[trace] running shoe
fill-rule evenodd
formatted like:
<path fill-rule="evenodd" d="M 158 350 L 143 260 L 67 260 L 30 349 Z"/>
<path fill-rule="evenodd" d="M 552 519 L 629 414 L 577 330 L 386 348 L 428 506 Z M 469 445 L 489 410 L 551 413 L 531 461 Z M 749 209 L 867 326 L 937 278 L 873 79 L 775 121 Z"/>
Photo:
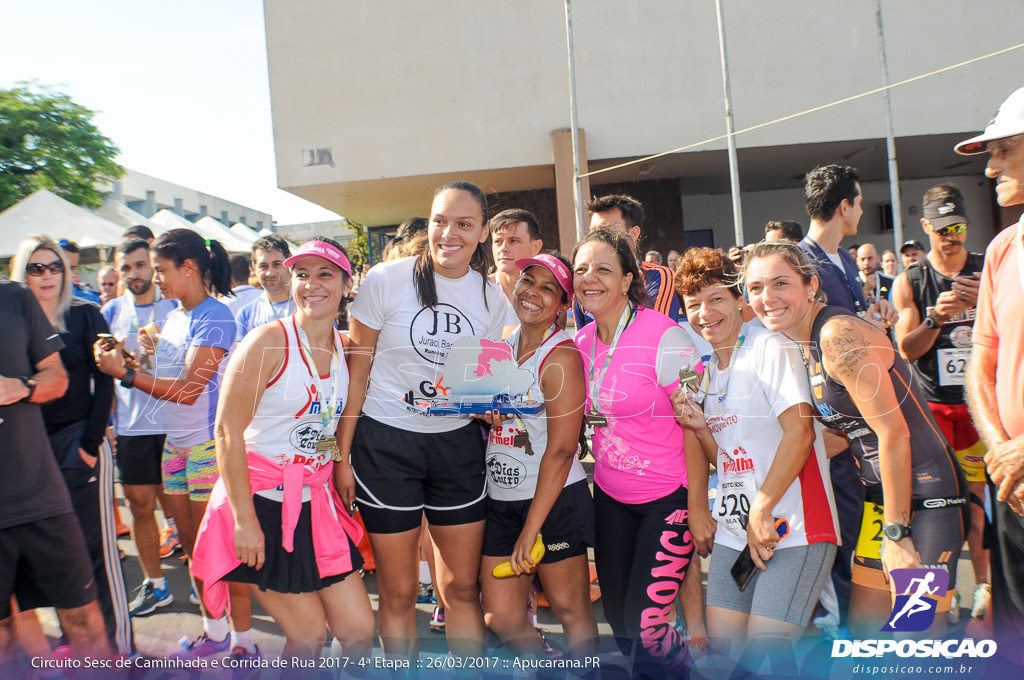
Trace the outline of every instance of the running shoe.
<path fill-rule="evenodd" d="M 429 625 L 431 630 L 435 632 L 444 632 L 445 628 L 445 614 L 444 607 L 439 605 L 434 608 Z"/>
<path fill-rule="evenodd" d="M 949 613 L 948 614 L 948 622 L 955 625 L 959 623 L 961 615 L 961 596 L 958 590 L 953 590 L 951 596 Z"/>
<path fill-rule="evenodd" d="M 163 589 L 157 589 L 152 582 L 147 580 L 142 583 L 137 589 L 134 594 L 130 606 L 130 616 L 142 616 L 153 612 L 159 607 L 163 607 L 172 603 L 174 599 L 168 585 Z"/>
<path fill-rule="evenodd" d="M 198 606 L 200 605 L 200 601 L 194 589 L 194 586 L 190 584 L 190 592 L 189 599 L 192 604 Z"/>
<path fill-rule="evenodd" d="M 248 652 L 245 647 L 238 646 L 234 648 L 229 657 L 231 664 L 233 680 L 243 680 L 250 677 L 259 676 L 260 668 L 259 662 L 262 658 L 258 646 L 255 646 L 255 652 Z"/>
<path fill-rule="evenodd" d="M 432 584 L 420 583 L 419 586 L 419 593 L 416 600 L 417 604 L 436 604 L 437 601 Z"/>
<path fill-rule="evenodd" d="M 187 636 L 183 636 L 179 641 L 179 645 L 183 648 L 169 655 L 169 659 L 193 659 L 211 656 L 217 654 L 227 651 L 230 646 L 230 636 L 221 641 L 215 641 L 211 640 L 203 633 L 193 641 Z"/>
<path fill-rule="evenodd" d="M 696 634 L 684 637 L 689 647 L 690 654 L 693 658 L 695 663 L 700 664 L 707 660 L 709 649 L 709 642 L 707 636 L 696 632 Z"/>
<path fill-rule="evenodd" d="M 974 592 L 971 616 L 976 619 L 981 619 L 985 617 L 991 602 L 991 585 L 987 583 L 978 584 Z"/>
<path fill-rule="evenodd" d="M 175 552 L 181 550 L 181 546 L 176 531 L 169 527 L 160 530 L 159 537 L 160 541 L 159 550 L 159 557 L 165 558 L 171 555 Z"/>

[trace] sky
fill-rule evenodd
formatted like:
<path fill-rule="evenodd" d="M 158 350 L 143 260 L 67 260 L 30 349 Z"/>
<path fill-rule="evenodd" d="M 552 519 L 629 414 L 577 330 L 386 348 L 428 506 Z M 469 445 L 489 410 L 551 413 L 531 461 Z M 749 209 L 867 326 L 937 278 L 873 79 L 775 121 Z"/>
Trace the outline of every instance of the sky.
<path fill-rule="evenodd" d="M 0 88 L 9 88 L 23 81 L 34 81 L 70 95 L 77 102 L 97 112 L 93 122 L 122 150 L 119 162 L 124 167 L 272 214 L 278 225 L 337 219 L 336 214 L 277 188 L 262 0 L 178 0 L 169 3 L 150 0 L 100 0 L 94 3 L 66 0 L 42 2 L 5 3 L 3 13 L 5 30 L 0 46 Z"/>

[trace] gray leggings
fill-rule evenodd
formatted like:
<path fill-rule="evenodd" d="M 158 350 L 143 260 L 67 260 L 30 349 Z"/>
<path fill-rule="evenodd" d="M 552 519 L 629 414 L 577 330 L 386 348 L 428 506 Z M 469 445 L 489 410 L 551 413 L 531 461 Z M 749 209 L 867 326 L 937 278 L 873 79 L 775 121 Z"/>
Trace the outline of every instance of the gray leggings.
<path fill-rule="evenodd" d="M 719 544 L 714 544 L 709 568 L 707 598 L 708 605 L 778 620 L 802 626 L 808 623 L 820 595 L 827 582 L 836 553 L 836 544 L 816 543 L 811 545 L 777 549 L 766 565 L 766 571 L 758 570 L 745 591 L 740 591 L 729 570 L 741 553 Z"/>

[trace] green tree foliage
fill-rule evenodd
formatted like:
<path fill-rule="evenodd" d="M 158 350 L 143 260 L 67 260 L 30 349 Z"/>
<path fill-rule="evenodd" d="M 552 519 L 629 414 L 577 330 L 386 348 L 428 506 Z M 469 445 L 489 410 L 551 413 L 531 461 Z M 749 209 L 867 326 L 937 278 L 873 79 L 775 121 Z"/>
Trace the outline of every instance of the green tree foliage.
<path fill-rule="evenodd" d="M 78 205 L 95 208 L 101 204 L 103 194 L 95 188 L 97 184 L 116 180 L 124 174 L 124 169 L 114 161 L 120 151 L 110 139 L 101 134 L 92 121 L 95 112 L 76 103 L 67 95 L 27 83 L 20 83 L 16 88 L 0 91 L 0 212 L 36 190 L 45 188 Z"/>
<path fill-rule="evenodd" d="M 369 262 L 369 244 L 366 227 L 359 223 L 346 218 L 346 225 L 354 231 L 356 235 L 349 243 L 346 248 L 355 266 L 360 266 L 365 262 Z"/>

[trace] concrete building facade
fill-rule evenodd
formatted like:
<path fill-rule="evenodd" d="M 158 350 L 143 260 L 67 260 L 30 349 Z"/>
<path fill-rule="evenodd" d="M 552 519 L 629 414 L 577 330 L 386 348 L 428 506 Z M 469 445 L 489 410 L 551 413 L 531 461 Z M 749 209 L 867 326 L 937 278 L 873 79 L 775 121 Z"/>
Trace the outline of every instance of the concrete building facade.
<path fill-rule="evenodd" d="M 161 209 L 168 209 L 193 222 L 207 215 L 227 226 L 240 222 L 258 231 L 265 228 L 273 229 L 273 216 L 239 204 L 132 170 L 128 170 L 121 179 L 113 182 L 109 190 L 113 198 L 146 217 L 151 217 Z"/>
<path fill-rule="evenodd" d="M 544 0 L 495 3 L 464 0 L 406 3 L 371 0 L 264 0 L 279 187 L 372 227 L 395 225 L 411 215 L 426 215 L 434 188 L 456 177 L 475 181 L 491 195 L 495 209 L 524 206 L 539 215 L 547 244 L 570 249 L 576 232 L 572 219 L 569 93 L 563 3 Z M 644 156 L 692 145 L 688 150 L 589 177 L 584 195 L 626 191 L 644 202 L 648 215 L 643 248 L 678 249 L 691 242 L 729 248 L 734 242 L 725 141 L 708 141 L 725 133 L 715 2 L 590 0 L 572 5 L 578 118 L 584 137 L 583 169 L 593 172 Z M 735 125 L 740 130 L 866 92 L 882 86 L 874 0 L 756 2 L 723 0 Z M 1011 218 L 996 207 L 981 157 L 956 157 L 952 145 L 982 129 L 1005 96 L 1023 84 L 1024 50 L 1018 49 L 891 89 L 905 238 L 921 239 L 920 206 L 923 190 L 940 181 L 953 180 L 967 196 L 973 226 L 967 245 L 977 251 Z M 833 162 L 857 166 L 864 180 L 865 214 L 857 241 L 892 246 L 892 235 L 884 230 L 889 199 L 883 98 L 874 94 L 736 136 L 746 242 L 759 240 L 769 219 L 794 219 L 807 226 L 802 197 L 803 174 L 816 165 Z M 1019 44 L 1024 4 L 1013 0 L 882 0 L 882 19 L 890 82 L 899 82 Z"/>

